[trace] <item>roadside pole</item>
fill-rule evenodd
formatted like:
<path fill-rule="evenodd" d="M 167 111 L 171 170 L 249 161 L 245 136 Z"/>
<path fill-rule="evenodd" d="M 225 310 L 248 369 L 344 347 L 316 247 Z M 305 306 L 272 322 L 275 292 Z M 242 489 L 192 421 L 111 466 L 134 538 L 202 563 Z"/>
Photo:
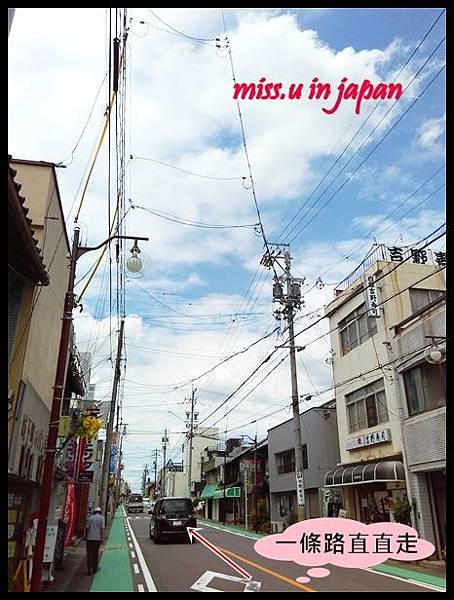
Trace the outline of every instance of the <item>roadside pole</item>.
<path fill-rule="evenodd" d="M 120 373 L 120 364 L 123 340 L 124 324 L 124 319 L 122 319 L 120 325 L 120 330 L 119 334 L 114 379 L 112 391 L 109 418 L 106 431 L 106 437 L 102 469 L 101 483 L 102 487 L 101 496 L 101 504 L 107 524 L 108 504 L 108 491 L 111 454 L 114 421 L 115 417 L 115 411 Z"/>

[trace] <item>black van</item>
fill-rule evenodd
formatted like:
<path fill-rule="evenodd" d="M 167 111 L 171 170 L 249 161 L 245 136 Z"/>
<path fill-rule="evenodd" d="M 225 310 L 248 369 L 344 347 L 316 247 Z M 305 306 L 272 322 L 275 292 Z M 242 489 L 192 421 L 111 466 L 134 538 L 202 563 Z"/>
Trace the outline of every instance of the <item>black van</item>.
<path fill-rule="evenodd" d="M 152 512 L 149 527 L 149 537 L 154 539 L 154 543 L 160 543 L 164 538 L 175 537 L 183 537 L 190 542 L 186 527 L 197 527 L 197 522 L 193 507 L 192 499 L 184 497 L 171 497 L 159 499 L 156 503 Z"/>

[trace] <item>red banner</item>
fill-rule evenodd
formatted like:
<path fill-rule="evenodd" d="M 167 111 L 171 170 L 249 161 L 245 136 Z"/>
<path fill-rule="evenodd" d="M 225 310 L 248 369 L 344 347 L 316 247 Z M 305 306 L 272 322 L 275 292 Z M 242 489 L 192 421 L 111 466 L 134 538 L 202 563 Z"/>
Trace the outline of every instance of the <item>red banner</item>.
<path fill-rule="evenodd" d="M 63 520 L 66 524 L 65 545 L 66 546 L 70 545 L 73 536 L 75 525 L 75 512 L 76 507 L 75 502 L 75 493 L 74 482 L 72 479 L 68 479 L 66 496 L 64 508 Z"/>

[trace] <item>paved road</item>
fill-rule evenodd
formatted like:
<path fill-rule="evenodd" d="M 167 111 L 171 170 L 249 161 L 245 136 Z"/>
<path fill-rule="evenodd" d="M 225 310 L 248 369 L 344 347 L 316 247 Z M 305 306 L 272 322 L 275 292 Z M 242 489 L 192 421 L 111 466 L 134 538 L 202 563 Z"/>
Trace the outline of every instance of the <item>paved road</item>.
<path fill-rule="evenodd" d="M 132 530 L 130 544 L 134 577 L 134 583 L 140 591 L 156 591 L 161 592 L 182 591 L 204 591 L 319 592 L 354 592 L 377 591 L 417 592 L 434 591 L 434 588 L 414 584 L 397 578 L 363 569 L 346 569 L 329 566 L 331 573 L 328 577 L 312 579 L 307 583 L 298 583 L 297 578 L 306 575 L 306 569 L 293 563 L 274 561 L 266 559 L 255 553 L 253 548 L 254 540 L 237 534 L 219 530 L 204 524 L 202 534 L 208 540 L 222 550 L 239 565 L 251 574 L 253 583 L 250 588 L 245 590 L 245 583 L 238 580 L 239 576 L 234 570 L 213 554 L 200 542 L 193 544 L 183 541 L 174 541 L 156 545 L 149 537 L 148 528 L 149 516 L 132 516 L 127 519 L 128 527 Z"/>

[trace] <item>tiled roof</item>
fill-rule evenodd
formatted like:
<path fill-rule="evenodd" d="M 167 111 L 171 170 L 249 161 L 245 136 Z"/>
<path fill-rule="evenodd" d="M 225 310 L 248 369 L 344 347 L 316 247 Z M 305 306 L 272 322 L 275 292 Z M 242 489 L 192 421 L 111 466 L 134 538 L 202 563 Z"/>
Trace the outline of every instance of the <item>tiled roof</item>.
<path fill-rule="evenodd" d="M 20 193 L 22 186 L 14 180 L 17 173 L 8 163 L 8 202 L 14 203 L 15 214 L 18 214 L 18 223 L 24 236 L 27 236 L 30 241 L 28 250 L 34 254 L 30 257 L 35 264 L 36 275 L 39 282 L 43 285 L 48 285 L 49 281 L 48 275 L 43 261 L 43 257 L 38 246 L 38 242 L 34 236 L 34 232 L 32 226 L 32 221 L 27 215 L 29 210 L 25 205 L 25 198 Z"/>

